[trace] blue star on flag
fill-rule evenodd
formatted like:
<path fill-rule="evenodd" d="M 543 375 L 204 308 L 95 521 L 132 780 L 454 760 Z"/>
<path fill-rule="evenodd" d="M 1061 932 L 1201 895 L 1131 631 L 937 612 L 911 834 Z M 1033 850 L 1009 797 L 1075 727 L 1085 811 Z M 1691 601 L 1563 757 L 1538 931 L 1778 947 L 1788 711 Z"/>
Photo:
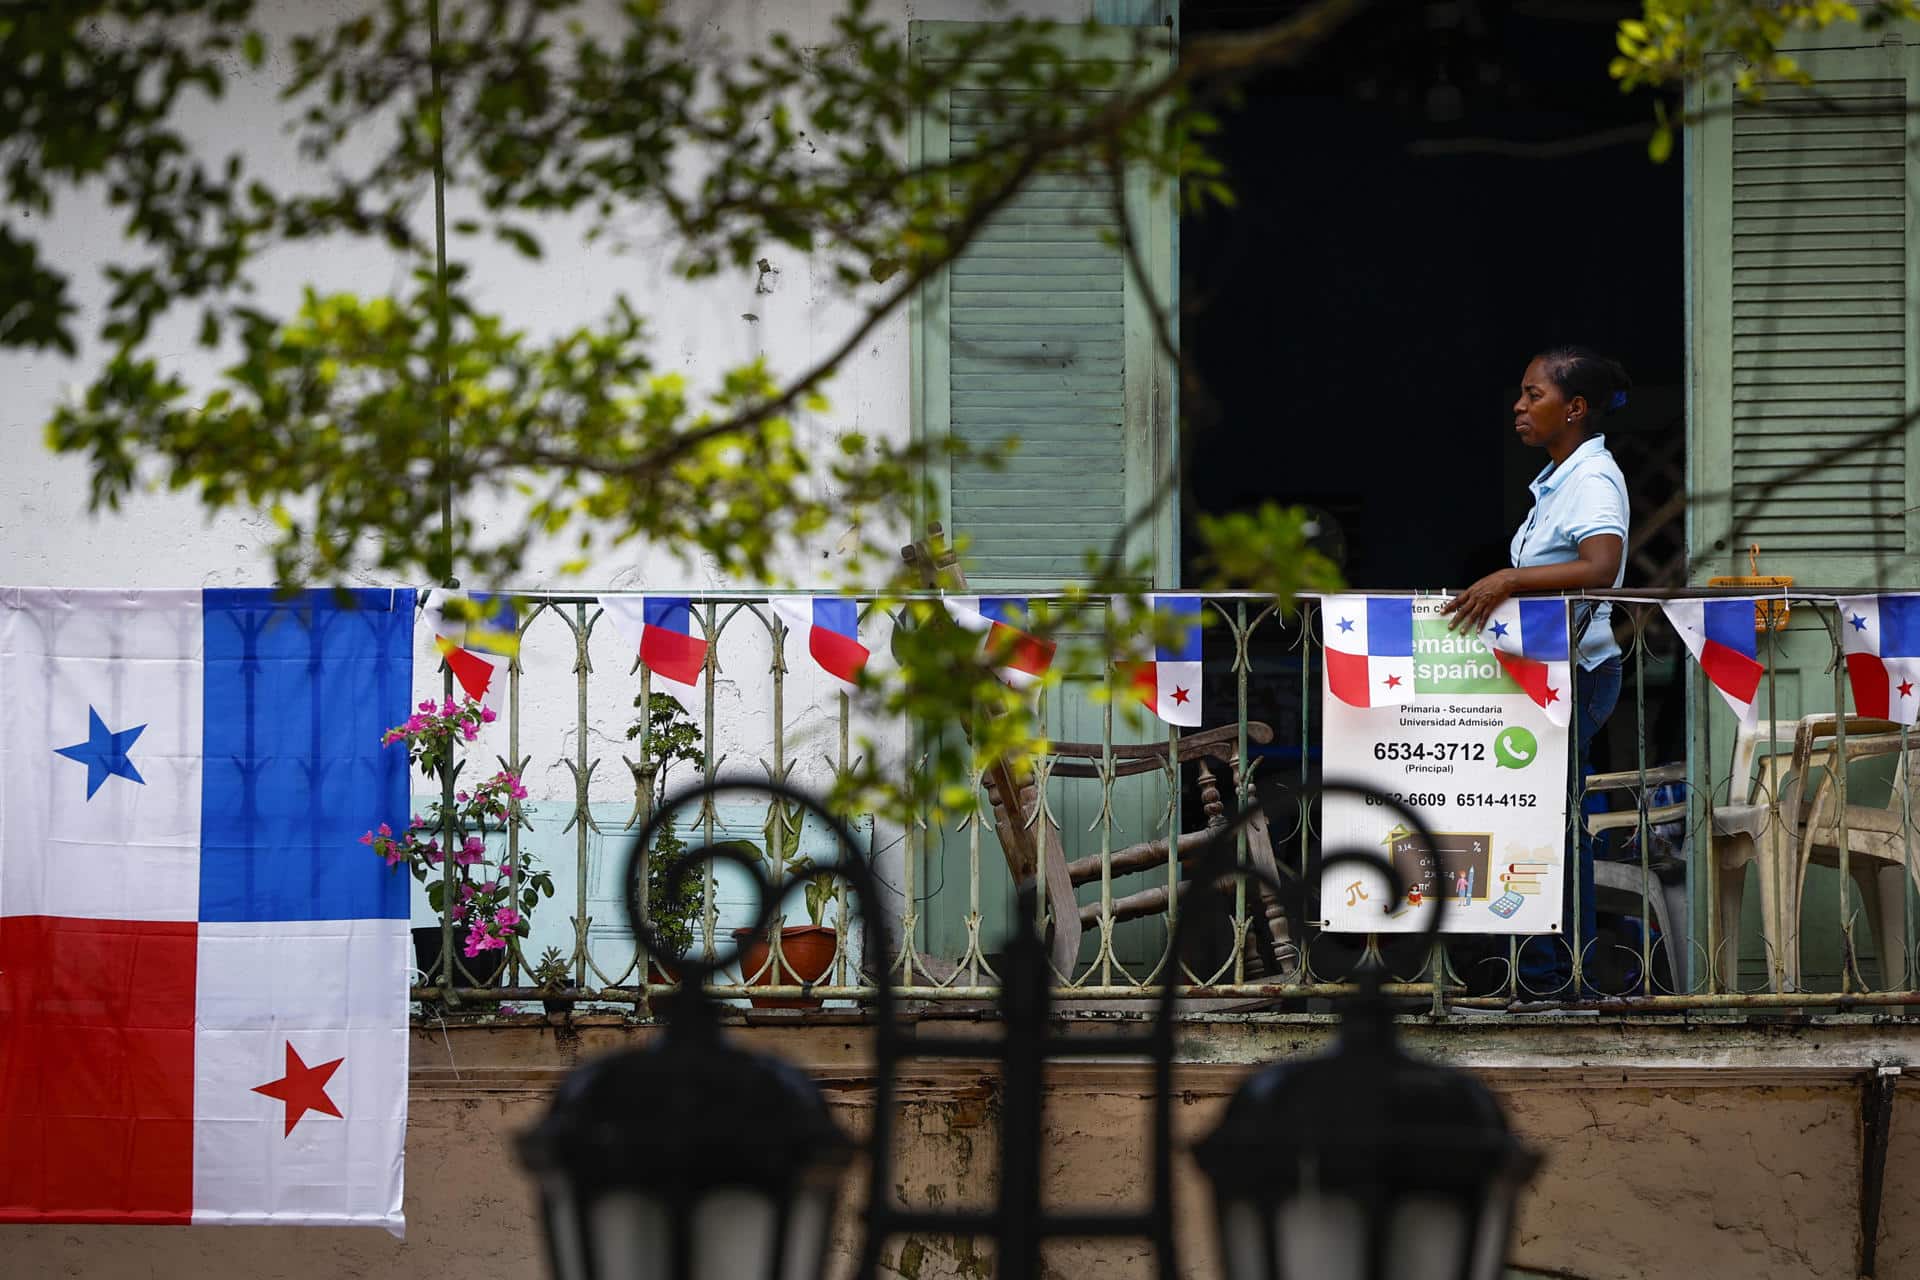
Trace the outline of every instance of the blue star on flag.
<path fill-rule="evenodd" d="M 1339 629 L 1343 632 L 1352 632 L 1354 625 L 1353 619 L 1343 618 L 1338 621 Z"/>
<path fill-rule="evenodd" d="M 1508 625 L 1503 621 L 1496 621 L 1491 626 L 1491 631 L 1496 638 L 1506 638 L 1508 631 Z"/>
<path fill-rule="evenodd" d="M 1856 615 L 1851 616 L 1850 623 L 1856 631 L 1863 631 L 1866 627 L 1866 621 L 1863 615 Z"/>
<path fill-rule="evenodd" d="M 56 749 L 56 753 L 87 766 L 87 797 L 90 801 L 109 776 L 120 776 L 144 786 L 144 780 L 126 754 L 147 726 L 143 724 L 117 732 L 109 731 L 97 711 L 89 705 L 89 735 L 86 741 Z"/>

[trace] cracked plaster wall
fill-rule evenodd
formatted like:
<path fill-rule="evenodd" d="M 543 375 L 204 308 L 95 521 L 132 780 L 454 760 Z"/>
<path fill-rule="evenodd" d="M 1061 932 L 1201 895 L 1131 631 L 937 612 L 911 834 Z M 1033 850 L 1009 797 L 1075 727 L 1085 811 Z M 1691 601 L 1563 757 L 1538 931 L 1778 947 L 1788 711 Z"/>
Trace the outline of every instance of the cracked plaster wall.
<path fill-rule="evenodd" d="M 1845 1277 L 1854 1276 L 1859 1146 L 1858 1093 L 1853 1087 L 1565 1088 L 1548 1085 L 1502 1090 L 1513 1123 L 1547 1160 L 1525 1199 L 1512 1259 L 1531 1269 L 1593 1280 Z M 377 1232 L 283 1228 L 177 1230 L 92 1227 L 14 1227 L 5 1232 L 10 1280 L 130 1280 L 209 1274 L 275 1280 L 491 1280 L 545 1275 L 533 1199 L 507 1153 L 511 1134 L 534 1120 L 544 1102 L 540 1090 L 448 1082 L 414 1088 L 408 1146 L 407 1241 Z M 1043 1170 L 1049 1202 L 1118 1209 L 1144 1194 L 1146 1101 L 1139 1090 L 1122 1083 L 1061 1080 L 1050 1097 Z M 996 1117 L 993 1090 L 983 1081 L 911 1088 L 899 1128 L 896 1186 L 907 1202 L 925 1207 L 985 1202 L 991 1193 Z M 1910 1208 L 1920 1191 L 1920 1094 L 1908 1090 L 1897 1100 L 1883 1213 L 1880 1277 L 1920 1277 L 1920 1217 Z M 919 1236 L 895 1242 L 885 1250 L 886 1274 L 909 1280 L 983 1280 L 993 1274 L 989 1251 L 968 1241 Z M 1049 1276 L 1127 1280 L 1151 1275 L 1148 1254 L 1132 1243 L 1061 1243 L 1047 1254 Z M 1186 1276 L 1216 1276 L 1208 1203 L 1183 1157 L 1179 1170 L 1179 1228 Z M 1189 1140 L 1215 1122 L 1225 1089 L 1188 1090 L 1175 1110 L 1178 1135 Z M 836 1111 L 855 1130 L 868 1118 L 862 1088 L 832 1089 Z M 840 1224 L 837 1275 L 848 1271 L 855 1226 L 850 1212 Z"/>

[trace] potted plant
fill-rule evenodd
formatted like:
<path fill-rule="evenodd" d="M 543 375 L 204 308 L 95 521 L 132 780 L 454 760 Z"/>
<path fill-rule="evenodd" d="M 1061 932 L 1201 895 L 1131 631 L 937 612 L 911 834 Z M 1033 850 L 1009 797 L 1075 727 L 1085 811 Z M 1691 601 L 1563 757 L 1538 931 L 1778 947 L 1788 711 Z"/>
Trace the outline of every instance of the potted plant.
<path fill-rule="evenodd" d="M 775 917 L 779 940 L 779 965 L 769 963 L 770 940 L 747 927 L 733 931 L 739 947 L 742 980 L 752 986 L 809 984 L 818 982 L 829 974 L 838 946 L 838 929 L 822 923 L 828 904 L 834 900 L 833 878 L 817 872 L 812 858 L 799 853 L 803 815 L 796 809 L 777 800 L 769 808 L 763 848 L 741 842 L 763 860 L 770 883 L 777 889 L 797 877 L 806 881 L 803 891 L 809 924 L 786 926 L 782 917 Z M 754 1007 L 783 1008 L 814 1008 L 822 1004 L 818 998 L 751 996 Z"/>
<path fill-rule="evenodd" d="M 426 815 L 414 814 L 403 834 L 384 824 L 359 839 L 393 868 L 406 867 L 425 887 L 430 908 L 454 924 L 464 963 L 443 965 L 441 926 L 414 929 L 416 964 L 428 982 L 459 984 L 464 977 L 481 986 L 498 982 L 511 942 L 529 935 L 531 915 L 541 898 L 553 896 L 553 881 L 525 849 L 488 848 L 488 837 L 530 828 L 526 789 L 515 772 L 504 768 L 470 790 L 454 790 L 451 801 L 434 801 Z M 385 732 L 382 745 L 404 743 L 411 762 L 446 792 L 465 765 L 460 753 L 496 715 L 476 700 L 435 702 L 428 698 L 406 722 Z M 454 868 L 451 903 L 444 864 L 450 853 Z"/>
<path fill-rule="evenodd" d="M 687 845 L 677 832 L 676 815 L 668 815 L 650 848 L 647 866 L 647 915 L 661 946 L 649 959 L 648 981 L 673 983 L 679 980 L 677 963 L 694 944 L 696 927 L 704 900 L 704 887 L 698 877 L 683 879 L 670 889 L 670 872 L 685 855 Z M 652 693 L 645 702 L 646 716 L 629 724 L 627 739 L 645 738 L 645 757 L 641 765 L 629 761 L 638 785 L 651 796 L 651 805 L 656 809 L 665 802 L 669 776 L 677 763 L 701 772 L 706 767 L 701 731 L 677 700 L 663 693 Z M 636 694 L 634 707 L 641 708 L 644 700 Z"/>
<path fill-rule="evenodd" d="M 568 962 L 557 947 L 549 946 L 543 952 L 531 972 L 532 984 L 543 992 L 558 992 L 573 989 L 576 985 Z M 573 1002 L 559 999 L 543 998 L 543 1009 L 549 1015 L 570 1015 Z"/>

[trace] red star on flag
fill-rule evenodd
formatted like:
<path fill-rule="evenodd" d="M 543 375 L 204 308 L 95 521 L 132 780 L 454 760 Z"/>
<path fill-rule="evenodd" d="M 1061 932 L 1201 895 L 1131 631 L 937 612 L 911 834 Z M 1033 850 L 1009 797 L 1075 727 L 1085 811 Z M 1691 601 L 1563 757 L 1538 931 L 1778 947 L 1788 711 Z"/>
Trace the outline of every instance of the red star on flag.
<path fill-rule="evenodd" d="M 1902 697 L 1908 697 L 1912 695 L 1913 686 L 1911 681 L 1902 681 L 1898 687 L 1898 691 Z"/>
<path fill-rule="evenodd" d="M 1176 687 L 1172 695 L 1174 703 L 1183 705 L 1189 701 L 1189 692 L 1184 688 Z"/>
<path fill-rule="evenodd" d="M 343 1115 L 325 1092 L 325 1085 L 345 1059 L 340 1058 L 309 1068 L 288 1040 L 285 1044 L 285 1073 L 282 1078 L 253 1088 L 254 1092 L 282 1101 L 285 1105 L 285 1130 L 283 1136 L 290 1135 L 297 1123 L 311 1109 L 340 1119 Z"/>
<path fill-rule="evenodd" d="M 1550 687 L 1546 690 L 1545 697 L 1545 703 L 1551 703 L 1559 701 L 1559 690 Z"/>
<path fill-rule="evenodd" d="M 1384 682 L 1387 687 L 1392 688 L 1397 687 L 1401 682 L 1401 678 L 1396 675 L 1389 675 Z"/>

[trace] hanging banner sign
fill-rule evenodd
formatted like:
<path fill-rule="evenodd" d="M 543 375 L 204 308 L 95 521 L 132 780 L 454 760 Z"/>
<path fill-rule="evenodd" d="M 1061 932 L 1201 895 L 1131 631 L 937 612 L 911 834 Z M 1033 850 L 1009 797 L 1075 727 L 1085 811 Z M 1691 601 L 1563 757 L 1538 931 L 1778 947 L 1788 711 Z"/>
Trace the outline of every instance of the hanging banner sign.
<path fill-rule="evenodd" d="M 1440 608 L 1444 598 L 1333 596 L 1322 602 L 1327 677 L 1323 690 L 1323 776 L 1369 786 L 1416 809 L 1434 834 L 1436 848 L 1422 848 L 1392 809 L 1348 795 L 1323 800 L 1322 850 L 1365 850 L 1389 858 L 1410 890 L 1408 901 L 1387 912 L 1390 895 L 1384 876 L 1359 867 L 1337 869 L 1322 886 L 1321 917 L 1330 931 L 1416 932 L 1425 928 L 1436 896 L 1448 898 L 1442 927 L 1454 933 L 1546 934 L 1560 931 L 1567 825 L 1568 729 L 1551 715 L 1573 692 L 1547 684 L 1529 693 L 1479 636 L 1451 632 Z"/>

